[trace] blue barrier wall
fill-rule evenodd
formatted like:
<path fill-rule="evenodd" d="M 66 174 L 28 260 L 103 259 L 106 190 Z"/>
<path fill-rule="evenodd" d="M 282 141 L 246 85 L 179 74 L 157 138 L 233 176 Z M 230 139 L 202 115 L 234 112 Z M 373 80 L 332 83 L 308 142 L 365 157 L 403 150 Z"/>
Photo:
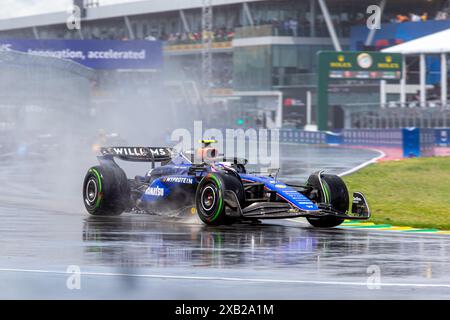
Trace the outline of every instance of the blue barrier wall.
<path fill-rule="evenodd" d="M 434 156 L 435 154 L 435 146 L 436 148 L 435 139 L 435 129 L 420 129 L 421 156 Z"/>
<path fill-rule="evenodd" d="M 376 146 L 384 146 L 401 147 L 403 142 L 402 139 L 402 133 L 401 129 L 390 129 L 386 130 L 372 129 L 356 129 L 344 130 L 340 132 L 315 132 L 291 129 L 289 130 L 280 130 L 280 142 L 286 142 L 308 144 L 336 144 L 353 145 Z"/>
<path fill-rule="evenodd" d="M 287 130 L 280 130 L 279 134 L 280 138 L 280 142 L 287 143 L 311 144 L 327 144 L 326 138 L 327 134 L 324 132 L 319 132 L 307 131 L 292 129 Z"/>
<path fill-rule="evenodd" d="M 279 131 L 280 133 L 280 142 L 286 142 L 308 144 L 333 144 L 356 145 L 374 146 L 403 147 L 403 140 L 402 129 L 353 129 L 343 130 L 339 132 L 315 132 L 292 129 L 283 129 Z M 428 146 L 434 146 L 450 147 L 450 127 L 443 129 L 421 129 L 423 143 Z"/>
<path fill-rule="evenodd" d="M 435 146 L 450 146 L 450 129 L 429 129 L 407 128 L 405 129 L 349 129 L 338 132 L 329 132 L 307 131 L 296 129 L 282 129 L 278 131 L 280 143 L 337 145 L 387 147 L 398 148 L 402 148 L 405 157 L 434 156 Z M 270 140 L 273 133 L 271 130 L 266 130 L 266 137 Z M 261 137 L 261 131 L 257 136 Z M 241 129 L 243 134 L 245 130 Z"/>
<path fill-rule="evenodd" d="M 401 129 L 382 129 L 384 130 L 376 129 L 350 129 L 348 130 L 343 130 L 341 134 L 343 135 L 342 143 L 346 145 L 353 145 L 376 146 L 380 146 L 401 147 L 403 142 L 402 139 L 402 133 Z"/>
<path fill-rule="evenodd" d="M 410 157 L 420 157 L 420 130 L 416 128 L 407 128 L 403 129 L 403 157 L 407 158 Z"/>
<path fill-rule="evenodd" d="M 280 142 L 308 144 L 334 144 L 353 145 L 376 146 L 382 146 L 401 147 L 403 143 L 402 136 L 402 129 L 356 129 L 344 130 L 340 132 L 322 132 L 306 131 L 294 129 L 283 130 L 280 130 Z"/>
<path fill-rule="evenodd" d="M 434 129 L 405 128 L 403 131 L 403 157 L 407 158 L 409 157 L 434 156 L 435 136 Z"/>
<path fill-rule="evenodd" d="M 435 143 L 438 147 L 439 146 L 445 147 L 450 146 L 450 129 L 446 128 L 447 129 L 434 129 L 435 137 Z"/>
<path fill-rule="evenodd" d="M 391 147 L 402 148 L 405 157 L 433 156 L 435 146 L 438 140 L 446 145 L 450 144 L 447 138 L 450 134 L 450 129 L 429 129 L 408 128 L 404 129 L 356 129 L 344 130 L 340 132 L 313 132 L 293 129 L 285 130 L 280 130 L 280 142 L 285 143 L 314 144 L 351 145 L 358 146 L 368 146 Z"/>

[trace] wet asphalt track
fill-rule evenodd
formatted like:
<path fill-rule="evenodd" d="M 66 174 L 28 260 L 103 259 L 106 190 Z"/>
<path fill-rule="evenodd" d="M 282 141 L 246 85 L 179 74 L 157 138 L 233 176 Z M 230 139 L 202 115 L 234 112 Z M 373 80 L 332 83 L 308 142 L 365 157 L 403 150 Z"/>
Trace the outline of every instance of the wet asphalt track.
<path fill-rule="evenodd" d="M 293 221 L 286 220 L 254 225 L 243 224 L 223 227 L 207 227 L 198 222 L 195 216 L 181 220 L 154 216 L 129 214 L 112 218 L 91 218 L 84 212 L 80 196 L 80 186 L 84 169 L 96 161 L 93 157 L 88 161 L 54 163 L 26 162 L 3 162 L 0 171 L 0 298 L 51 298 L 174 299 L 403 299 L 450 299 L 450 236 L 391 233 L 377 233 L 361 230 L 318 230 L 310 227 L 300 219 Z M 290 180 L 303 180 L 314 170 L 322 168 L 339 173 L 376 156 L 374 152 L 359 150 L 293 146 L 282 146 L 282 176 L 289 176 Z M 70 264 L 81 268 L 81 290 L 68 290 L 66 284 L 69 275 L 65 272 Z M 380 269 L 380 289 L 366 286 L 371 280 L 368 269 L 371 265 L 374 270 Z"/>

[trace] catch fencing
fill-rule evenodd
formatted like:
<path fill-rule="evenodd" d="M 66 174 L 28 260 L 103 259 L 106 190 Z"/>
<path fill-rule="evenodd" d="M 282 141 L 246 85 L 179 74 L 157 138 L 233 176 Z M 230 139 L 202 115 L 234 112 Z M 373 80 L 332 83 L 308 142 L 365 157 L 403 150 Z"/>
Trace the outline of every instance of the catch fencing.
<path fill-rule="evenodd" d="M 93 70 L 82 66 L 72 61 L 34 55 L 13 51 L 0 51 L 0 127 L 8 130 L 25 126 L 28 118 L 39 118 L 42 114 L 57 113 L 64 116 L 69 123 L 73 115 L 81 117 L 89 114 L 90 109 L 92 85 L 96 75 Z"/>

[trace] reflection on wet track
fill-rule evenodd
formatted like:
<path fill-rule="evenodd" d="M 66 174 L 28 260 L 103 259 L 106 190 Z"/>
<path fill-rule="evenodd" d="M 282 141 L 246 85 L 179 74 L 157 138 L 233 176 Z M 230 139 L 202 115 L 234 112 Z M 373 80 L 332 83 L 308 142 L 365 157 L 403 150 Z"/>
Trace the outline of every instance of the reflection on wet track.
<path fill-rule="evenodd" d="M 106 265 L 119 265 L 126 268 L 135 267 L 173 267 L 188 268 L 192 267 L 233 268 L 238 266 L 245 267 L 271 268 L 276 264 L 278 268 L 288 267 L 297 264 L 303 255 L 311 255 L 317 248 L 317 240 L 313 237 L 304 237 L 294 229 L 276 225 L 240 225 L 217 227 L 208 227 L 196 222 L 189 224 L 180 221 L 171 223 L 164 221 L 160 222 L 140 217 L 136 219 L 128 216 L 117 219 L 100 219 L 90 218 L 86 219 L 84 224 L 83 239 L 88 246 L 85 250 L 87 263 L 94 263 L 99 261 Z M 134 244 L 125 248 L 123 244 Z M 158 230 L 158 232 L 146 232 L 149 230 Z"/>
<path fill-rule="evenodd" d="M 406 237 L 408 242 L 404 243 L 402 237 L 389 237 L 362 232 L 350 232 L 342 230 L 321 230 L 310 228 L 306 223 L 300 227 L 299 223 L 285 222 L 258 225 L 240 224 L 231 226 L 209 227 L 194 222 L 190 223 L 171 221 L 150 220 L 144 217 L 134 217 L 127 216 L 119 218 L 87 218 L 84 223 L 83 236 L 86 245 L 84 263 L 106 265 L 115 265 L 125 268 L 139 268 L 168 267 L 187 268 L 200 267 L 233 269 L 238 267 L 272 271 L 276 268 L 281 273 L 283 269 L 305 273 L 318 274 L 317 266 L 337 265 L 333 268 L 326 268 L 320 271 L 339 277 L 357 275 L 367 265 L 378 263 L 390 262 L 397 253 L 402 264 L 392 269 L 387 265 L 384 275 L 394 277 L 403 274 L 407 277 L 412 274 L 427 274 L 427 264 L 419 266 L 423 257 L 427 257 L 429 264 L 436 264 L 433 271 L 435 277 L 445 277 L 449 267 L 445 258 L 450 252 L 450 244 L 448 238 L 424 238 L 416 242 L 414 237 Z M 359 260 L 366 258 L 363 265 Z M 344 261 L 350 263 L 346 268 Z M 445 269 L 439 264 L 444 262 Z"/>
<path fill-rule="evenodd" d="M 435 235 L 417 235 L 372 233 L 364 230 L 319 230 L 311 227 L 300 219 L 268 222 L 260 225 L 246 224 L 218 227 L 209 227 L 201 224 L 195 216 L 183 220 L 156 216 L 127 214 L 120 217 L 96 218 L 85 214 L 79 199 L 71 194 L 72 189 L 68 186 L 66 197 L 56 200 L 50 186 L 38 179 L 40 170 L 28 184 L 23 181 L 26 168 L 20 172 L 4 166 L 0 170 L 3 177 L 9 176 L 2 187 L 0 213 L 2 222 L 0 226 L 0 281 L 3 285 L 0 298 L 72 298 L 233 299 L 299 299 L 317 298 L 336 299 L 367 298 L 385 299 L 390 298 L 450 298 L 450 237 Z M 299 179 L 321 167 L 343 171 L 377 155 L 337 149 L 296 147 L 290 146 L 282 150 L 282 174 Z M 80 266 L 82 290 L 68 290 L 66 286 L 68 265 Z M 368 270 L 380 270 L 380 290 L 366 285 L 372 279 Z M 299 153 L 305 155 L 300 171 L 295 160 Z M 27 194 L 27 189 L 36 188 L 36 193 Z M 37 180 L 42 184 L 43 188 L 37 188 Z M 77 184 L 72 192 L 80 192 Z M 333 165 L 336 161 L 342 165 L 338 168 Z"/>

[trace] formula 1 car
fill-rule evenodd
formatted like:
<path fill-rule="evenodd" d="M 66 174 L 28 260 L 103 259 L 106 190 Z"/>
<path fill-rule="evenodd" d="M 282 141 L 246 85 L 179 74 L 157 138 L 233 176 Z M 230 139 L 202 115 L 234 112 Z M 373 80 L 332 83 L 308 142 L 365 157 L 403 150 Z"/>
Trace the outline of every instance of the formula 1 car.
<path fill-rule="evenodd" d="M 230 159 L 218 155 L 218 150 L 209 146 L 215 141 L 203 140 L 203 147 L 196 151 L 178 152 L 171 148 L 149 147 L 110 147 L 101 149 L 102 155 L 98 157 L 100 165 L 89 169 L 83 182 L 83 197 L 85 206 L 90 215 L 101 216 L 119 215 L 124 212 L 134 212 L 171 215 L 196 214 L 207 225 L 231 224 L 235 222 L 258 222 L 262 219 L 277 219 L 305 217 L 313 227 L 329 228 L 337 226 L 347 219 L 362 220 L 370 218 L 370 211 L 364 195 L 360 192 L 353 193 L 352 208 L 349 212 L 350 201 L 347 187 L 340 177 L 320 172 L 313 173 L 304 185 L 294 185 L 281 182 L 273 172 L 267 175 L 251 174 L 247 172 L 245 159 L 235 158 Z M 123 169 L 116 164 L 115 158 L 127 161 L 144 162 L 151 162 L 151 169 L 143 176 L 137 176 L 133 179 L 128 179 Z"/>

